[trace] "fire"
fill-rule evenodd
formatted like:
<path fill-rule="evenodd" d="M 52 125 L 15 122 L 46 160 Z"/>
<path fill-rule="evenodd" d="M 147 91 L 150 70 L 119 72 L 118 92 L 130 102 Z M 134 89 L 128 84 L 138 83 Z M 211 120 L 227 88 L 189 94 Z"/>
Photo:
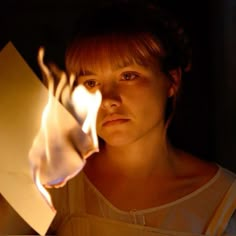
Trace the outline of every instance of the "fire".
<path fill-rule="evenodd" d="M 38 189 L 45 199 L 51 208 L 54 209 L 51 198 L 50 194 L 48 192 L 43 186 L 40 182 L 40 173 L 38 169 L 36 169 L 36 171 L 34 173 L 34 180 L 36 185 Z"/>
<path fill-rule="evenodd" d="M 82 170 L 88 157 L 99 150 L 98 144 L 98 140 L 96 132 L 96 121 L 97 113 L 101 103 L 101 94 L 98 90 L 92 94 L 82 85 L 72 88 L 76 78 L 73 74 L 67 77 L 65 72 L 52 68 L 54 71 L 51 70 L 43 63 L 44 51 L 41 47 L 38 56 L 38 62 L 43 74 L 47 81 L 48 85 L 49 94 L 47 103 L 42 114 L 41 126 L 39 131 L 33 142 L 32 146 L 29 153 L 29 157 L 35 183 L 38 189 L 50 206 L 54 209 L 50 195 L 44 187 L 62 187 L 72 178 Z"/>
<path fill-rule="evenodd" d="M 74 106 L 76 114 L 82 114 L 82 116 L 86 116 L 86 117 L 82 126 L 82 130 L 86 133 L 91 133 L 91 135 L 94 146 L 97 150 L 98 152 L 98 141 L 96 131 L 96 123 L 94 117 L 98 116 L 97 115 L 98 108 L 100 107 L 101 101 L 101 95 L 99 91 L 97 90 L 94 95 L 89 94 L 87 91 L 84 86 L 78 86 L 74 91 L 72 94 L 72 102 Z M 81 97 L 85 99 L 86 103 L 85 104 L 81 98 Z M 97 109 L 93 109 L 94 106 Z M 85 158 L 87 157 L 86 155 Z"/>

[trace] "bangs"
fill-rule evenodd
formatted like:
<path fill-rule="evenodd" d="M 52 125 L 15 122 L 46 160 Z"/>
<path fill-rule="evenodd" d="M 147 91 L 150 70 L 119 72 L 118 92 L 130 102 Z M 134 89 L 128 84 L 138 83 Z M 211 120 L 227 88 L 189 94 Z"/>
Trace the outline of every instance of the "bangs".
<path fill-rule="evenodd" d="M 139 33 L 130 35 L 126 33 L 124 34 L 118 33 L 120 34 L 98 35 L 100 36 L 82 38 L 75 40 L 70 46 L 67 50 L 66 54 L 65 61 L 67 72 L 72 73 L 79 75 L 86 74 L 86 71 L 94 71 L 101 70 L 105 68 L 109 67 L 113 69 L 117 69 L 123 67 L 133 64 L 138 64 L 144 66 L 148 66 L 157 63 L 157 59 L 159 62 L 163 56 L 164 58 L 164 51 L 161 46 L 161 45 L 151 34 L 147 33 Z"/>

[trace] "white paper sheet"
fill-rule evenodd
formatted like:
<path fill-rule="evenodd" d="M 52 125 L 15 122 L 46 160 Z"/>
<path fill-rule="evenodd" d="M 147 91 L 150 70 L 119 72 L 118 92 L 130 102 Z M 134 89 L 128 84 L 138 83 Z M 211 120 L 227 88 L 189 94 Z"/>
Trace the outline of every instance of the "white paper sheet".
<path fill-rule="evenodd" d="M 11 43 L 8 43 L 4 49 L 0 52 L 0 191 L 3 196 L 25 221 L 36 231 L 41 235 L 45 234 L 55 215 L 55 213 L 47 204 L 38 191 L 33 181 L 31 176 L 28 158 L 28 154 L 34 138 L 40 126 L 42 111 L 47 102 L 48 94 L 47 90 L 33 72 Z"/>

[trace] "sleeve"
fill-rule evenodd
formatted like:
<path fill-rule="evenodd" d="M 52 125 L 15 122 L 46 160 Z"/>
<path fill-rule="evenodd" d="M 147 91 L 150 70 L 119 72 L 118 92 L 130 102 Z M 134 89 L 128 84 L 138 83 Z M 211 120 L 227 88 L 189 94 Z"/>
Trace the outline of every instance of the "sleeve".
<path fill-rule="evenodd" d="M 234 236 L 236 235 L 236 231 L 232 230 L 234 230 L 236 226 L 235 216 L 236 204 L 236 180 L 234 180 L 231 186 L 227 192 L 226 193 L 222 201 L 218 207 L 217 207 L 216 211 L 211 220 L 207 228 L 206 233 L 208 235 L 222 235 L 226 236 L 226 235 L 230 236 L 233 234 L 230 232 L 234 232 Z"/>
<path fill-rule="evenodd" d="M 224 236 L 231 236 L 236 235 L 236 210 L 235 210 L 231 218 L 230 219 L 225 231 Z"/>

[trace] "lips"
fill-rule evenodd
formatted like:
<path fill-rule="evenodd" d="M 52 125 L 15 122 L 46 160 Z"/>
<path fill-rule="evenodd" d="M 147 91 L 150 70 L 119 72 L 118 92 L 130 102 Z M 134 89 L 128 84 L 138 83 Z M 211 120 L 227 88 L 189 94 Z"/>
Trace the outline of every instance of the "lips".
<path fill-rule="evenodd" d="M 129 119 L 125 117 L 118 115 L 110 115 L 106 117 L 105 117 L 102 123 L 102 125 L 103 127 L 115 125 L 122 124 L 128 121 L 129 121 Z"/>

